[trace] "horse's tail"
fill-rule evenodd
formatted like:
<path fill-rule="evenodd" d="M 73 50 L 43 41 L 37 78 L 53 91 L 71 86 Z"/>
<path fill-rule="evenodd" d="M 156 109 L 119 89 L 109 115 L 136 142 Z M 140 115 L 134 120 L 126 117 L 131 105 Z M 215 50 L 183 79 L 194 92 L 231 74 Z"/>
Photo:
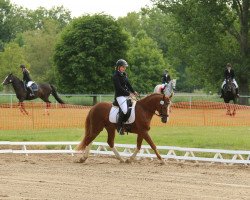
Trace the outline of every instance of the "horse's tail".
<path fill-rule="evenodd" d="M 52 89 L 52 94 L 57 101 L 57 102 L 61 104 L 65 104 L 63 100 L 59 97 L 54 86 L 52 85 L 50 85 Z"/>
<path fill-rule="evenodd" d="M 83 138 L 86 138 L 86 136 L 90 135 L 91 131 L 90 133 L 91 129 L 90 131 L 90 112 L 89 112 L 86 119 L 85 124 L 85 137 Z M 85 139 L 83 139 L 77 147 L 78 152 L 79 151 L 84 149 L 85 147 L 84 142 L 85 144 Z"/>

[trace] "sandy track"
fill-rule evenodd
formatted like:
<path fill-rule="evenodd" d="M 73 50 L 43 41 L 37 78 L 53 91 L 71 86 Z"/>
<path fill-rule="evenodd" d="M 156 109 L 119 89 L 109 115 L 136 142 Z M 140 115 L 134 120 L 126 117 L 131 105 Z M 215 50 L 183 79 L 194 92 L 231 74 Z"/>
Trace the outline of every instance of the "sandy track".
<path fill-rule="evenodd" d="M 119 163 L 119 161 L 111 157 L 106 157 L 92 156 L 83 164 L 76 163 L 80 155 L 73 156 L 67 155 L 31 155 L 27 156 L 21 155 L 0 155 L 0 199 L 12 200 L 19 199 L 97 199 L 105 200 L 109 199 L 196 199 L 250 199 L 250 166 L 233 166 L 202 164 L 197 164 L 189 162 L 185 163 L 180 163 L 168 161 L 166 165 L 160 165 L 157 160 L 151 161 L 147 159 L 138 161 L 131 164 Z"/>

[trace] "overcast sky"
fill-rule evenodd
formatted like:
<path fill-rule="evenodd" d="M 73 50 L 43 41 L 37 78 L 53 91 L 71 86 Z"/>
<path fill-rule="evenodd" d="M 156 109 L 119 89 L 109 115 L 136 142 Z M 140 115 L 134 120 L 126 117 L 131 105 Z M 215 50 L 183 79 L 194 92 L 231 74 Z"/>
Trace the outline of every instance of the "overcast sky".
<path fill-rule="evenodd" d="M 85 14 L 91 14 L 105 12 L 103 13 L 108 14 L 116 18 L 121 16 L 125 16 L 129 12 L 136 11 L 140 11 L 140 7 L 145 7 L 146 5 L 150 6 L 153 4 L 148 0 L 11 0 L 11 3 L 31 9 L 35 9 L 39 7 L 40 6 L 47 8 L 45 9 L 49 9 L 55 6 L 59 6 L 63 5 L 64 7 L 65 8 L 71 11 L 73 17 L 77 17 L 82 15 Z"/>

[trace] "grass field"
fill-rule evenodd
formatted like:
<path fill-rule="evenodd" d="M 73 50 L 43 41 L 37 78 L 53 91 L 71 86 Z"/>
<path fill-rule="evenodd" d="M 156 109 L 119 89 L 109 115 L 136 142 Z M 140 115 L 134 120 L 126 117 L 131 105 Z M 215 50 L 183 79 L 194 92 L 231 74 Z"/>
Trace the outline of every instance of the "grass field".
<path fill-rule="evenodd" d="M 152 127 L 150 131 L 151 136 L 156 145 L 161 146 L 174 146 L 187 147 L 206 148 L 221 149 L 244 150 L 250 150 L 250 129 L 249 125 L 244 127 Z M 38 130 L 0 131 L 0 141 L 79 141 L 83 138 L 84 129 L 44 129 L 42 130 Z M 115 139 L 115 143 L 126 144 L 136 144 L 136 135 L 131 133 L 127 135 L 121 136 L 117 134 Z M 100 142 L 106 142 L 107 138 L 107 134 L 105 130 L 94 140 Z M 142 144 L 146 144 L 145 142 Z"/>

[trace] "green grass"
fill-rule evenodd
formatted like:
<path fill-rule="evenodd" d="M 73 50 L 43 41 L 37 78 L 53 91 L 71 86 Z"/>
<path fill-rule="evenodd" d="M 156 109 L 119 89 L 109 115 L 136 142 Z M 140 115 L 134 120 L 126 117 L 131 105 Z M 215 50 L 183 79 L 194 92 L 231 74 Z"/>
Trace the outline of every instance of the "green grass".
<path fill-rule="evenodd" d="M 250 150 L 250 127 L 152 127 L 150 131 L 151 136 L 156 145 L 161 146 L 176 146 L 185 147 L 208 148 L 219 149 L 246 150 Z M 82 139 L 84 130 L 82 129 L 53 129 L 49 130 L 32 130 L 6 131 L 0 130 L 0 141 L 79 141 Z M 127 135 L 121 136 L 117 134 L 115 139 L 115 143 L 130 144 L 136 144 L 136 135 L 131 133 Z M 106 142 L 107 138 L 107 134 L 104 130 L 94 141 L 102 142 Z M 145 142 L 142 144 L 146 144 Z"/>

